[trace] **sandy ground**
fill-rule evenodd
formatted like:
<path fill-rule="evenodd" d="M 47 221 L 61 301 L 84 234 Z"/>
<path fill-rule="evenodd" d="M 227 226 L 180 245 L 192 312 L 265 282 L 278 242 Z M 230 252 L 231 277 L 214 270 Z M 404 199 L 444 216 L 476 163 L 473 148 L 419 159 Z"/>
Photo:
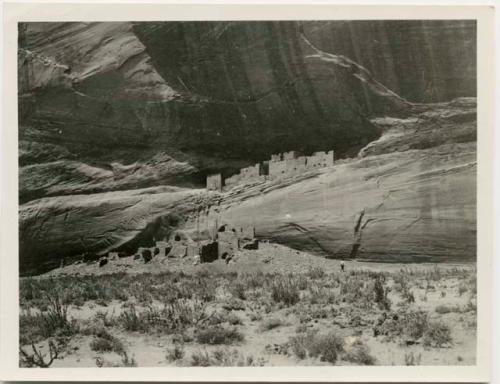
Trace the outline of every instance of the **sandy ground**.
<path fill-rule="evenodd" d="M 260 299 L 241 300 L 242 308 L 225 311 L 240 319 L 238 323 L 229 326 L 244 334 L 244 340 L 224 345 L 200 344 L 193 335 L 198 331 L 193 326 L 182 333 L 185 339 L 182 343 L 183 356 L 175 361 L 167 357 L 168 351 L 178 344 L 179 334 L 161 332 L 153 328 L 149 331 L 127 331 L 115 322 L 105 328 L 123 343 L 129 357 L 133 358 L 136 366 L 183 366 L 192 364 L 192 354 L 199 352 L 213 353 L 220 350 L 237 355 L 239 360 L 256 365 L 284 366 L 332 364 L 317 357 L 306 356 L 302 358 L 291 352 L 288 343 L 294 336 L 315 330 L 321 333 L 332 332 L 341 338 L 346 349 L 359 342 L 366 346 L 378 365 L 475 365 L 476 345 L 476 310 L 469 305 L 475 298 L 475 287 L 470 285 L 475 275 L 474 264 L 386 264 L 345 261 L 346 272 L 340 272 L 340 261 L 320 258 L 278 245 L 263 243 L 258 251 L 241 251 L 229 264 L 219 261 L 209 264 L 195 265 L 188 258 L 157 260 L 144 264 L 130 257 L 113 261 L 100 268 L 97 263 L 72 265 L 48 272 L 37 280 L 79 277 L 83 279 L 85 275 L 111 275 L 120 271 L 140 276 L 145 273 L 180 272 L 210 276 L 228 272 L 251 273 L 258 271 L 293 275 L 306 274 L 312 269 L 320 269 L 326 273 L 325 277 L 315 279 L 309 276 L 311 286 L 328 286 L 328 276 L 338 276 L 339 281 L 348 282 L 351 275 L 365 281 L 364 286 L 370 287 L 370 278 L 361 271 L 384 273 L 387 296 L 391 303 L 391 311 L 384 311 L 376 306 L 362 307 L 355 301 L 345 301 L 340 287 L 329 288 L 335 298 L 332 302 L 312 300 L 307 290 L 301 291 L 299 302 L 289 306 L 278 303 L 270 306 Z M 374 334 L 374 327 L 383 312 L 392 314 L 408 311 L 422 311 L 427 313 L 428 321 L 443 323 L 449 328 L 452 341 L 440 347 L 425 345 L 420 338 L 408 340 L 404 337 L 391 338 Z M 79 332 L 69 338 L 59 358 L 50 367 L 68 367 L 123 366 L 122 354 L 91 350 L 91 343 L 95 335 Z M 116 319 L 133 304 L 139 313 L 151 307 L 161 308 L 162 304 L 157 299 L 146 305 L 133 296 L 125 301 L 113 300 L 99 304 L 95 301 L 87 301 L 79 305 L 69 304 L 68 317 L 78 323 L 90 325 L 99 315 L 111 319 Z M 219 287 L 214 301 L 209 304 L 207 312 L 215 312 L 222 309 L 227 301 L 235 298 L 225 288 Z M 393 273 L 407 276 L 414 300 L 408 303 L 398 288 Z M 341 354 L 334 364 L 341 365 L 358 365 Z M 48 346 L 46 338 L 34 345 L 46 353 Z M 432 282 L 428 275 L 438 268 L 442 275 Z M 263 325 L 273 319 L 278 319 L 275 328 L 266 329 Z M 445 313 L 437 313 L 437 307 L 453 308 Z M 24 344 L 24 351 L 30 351 L 31 346 Z M 460 292 L 464 284 L 468 284 L 464 292 Z"/>
<path fill-rule="evenodd" d="M 296 273 L 305 272 L 311 268 L 320 268 L 329 273 L 340 271 L 341 260 L 317 257 L 305 252 L 296 250 L 277 244 L 261 242 L 258 250 L 240 250 L 230 263 L 219 260 L 213 263 L 199 264 L 194 264 L 191 258 L 155 258 L 149 263 L 145 264 L 135 259 L 131 256 L 117 259 L 99 268 L 97 261 L 87 264 L 74 264 L 55 269 L 41 276 L 43 277 L 64 276 L 93 274 L 98 275 L 122 272 L 131 273 L 160 273 L 168 271 L 182 271 L 186 273 L 194 273 L 203 269 L 210 271 L 230 272 L 255 271 L 286 273 Z M 446 270 L 457 268 L 464 269 L 475 269 L 475 263 L 447 263 L 443 264 L 429 263 L 388 263 L 364 262 L 349 260 L 344 260 L 346 272 L 353 270 L 357 271 L 394 272 L 403 269 L 418 271 L 428 270 L 437 266 L 441 269 Z"/>

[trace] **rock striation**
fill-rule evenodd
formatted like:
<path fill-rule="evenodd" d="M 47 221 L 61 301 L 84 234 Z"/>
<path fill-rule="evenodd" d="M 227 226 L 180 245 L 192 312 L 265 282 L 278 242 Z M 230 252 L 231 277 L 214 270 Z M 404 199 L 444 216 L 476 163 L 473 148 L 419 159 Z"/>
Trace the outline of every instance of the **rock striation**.
<path fill-rule="evenodd" d="M 37 273 L 58 266 L 61 259 L 88 253 L 102 255 L 112 251 L 134 253 L 138 247 L 149 247 L 179 228 L 201 238 L 215 222 L 227 222 L 239 227 L 255 226 L 256 235 L 319 255 L 385 261 L 438 261 L 475 259 L 475 212 L 476 130 L 475 79 L 475 23 L 471 21 L 359 22 L 95 23 L 41 23 L 19 24 L 19 117 L 20 265 L 22 274 Z M 270 158 L 272 154 L 295 150 L 306 153 L 335 150 L 335 165 L 271 180 L 240 181 L 228 190 L 205 191 L 207 174 L 229 175 Z"/>

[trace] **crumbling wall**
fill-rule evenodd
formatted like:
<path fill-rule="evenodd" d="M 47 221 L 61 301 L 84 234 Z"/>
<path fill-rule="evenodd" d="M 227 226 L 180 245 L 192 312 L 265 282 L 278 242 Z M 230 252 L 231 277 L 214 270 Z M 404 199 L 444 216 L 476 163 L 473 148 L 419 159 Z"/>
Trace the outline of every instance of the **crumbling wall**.
<path fill-rule="evenodd" d="M 206 180 L 207 186 L 207 190 L 220 191 L 222 191 L 223 183 L 222 175 L 220 174 L 211 174 L 213 175 L 208 175 Z"/>
<path fill-rule="evenodd" d="M 234 256 L 234 255 L 239 248 L 239 240 L 236 232 L 235 232 L 231 231 L 220 232 L 217 234 L 218 250 L 218 258 L 223 259 Z"/>
<path fill-rule="evenodd" d="M 255 238 L 255 227 L 251 226 L 248 227 L 240 228 L 240 232 L 239 237 L 242 239 L 246 239 L 251 240 Z"/>
<path fill-rule="evenodd" d="M 262 179 L 266 179 L 266 175 L 270 179 L 275 179 L 300 174 L 306 171 L 335 165 L 334 164 L 334 150 L 326 152 L 323 151 L 315 152 L 310 156 L 303 156 L 299 151 L 291 151 L 283 153 L 271 155 L 271 160 L 241 169 L 239 173 L 226 179 L 224 183 L 227 188 L 242 183 Z"/>
<path fill-rule="evenodd" d="M 156 243 L 156 247 L 158 250 L 158 254 L 156 254 L 160 257 L 166 257 L 169 253 L 172 248 L 170 244 L 168 242 L 164 241 L 159 241 L 157 242 Z"/>
<path fill-rule="evenodd" d="M 283 161 L 271 161 L 269 164 L 269 177 L 272 179 L 284 176 L 286 172 L 286 163 Z"/>
<path fill-rule="evenodd" d="M 210 242 L 206 243 L 202 243 L 200 249 L 200 262 L 204 263 L 205 262 L 211 262 L 215 261 L 219 257 L 218 254 L 218 243 L 216 242 Z"/>
<path fill-rule="evenodd" d="M 263 180 L 264 178 L 263 176 L 267 174 L 266 169 L 262 164 L 259 163 L 254 165 L 241 169 L 239 173 L 232 176 L 224 180 L 224 186 L 229 187 L 241 183 L 255 181 L 259 180 Z"/>
<path fill-rule="evenodd" d="M 328 152 L 326 152 L 322 151 L 313 153 L 313 155 L 307 157 L 307 169 L 314 169 L 324 167 L 332 166 L 334 163 L 334 151 L 332 150 Z"/>
<path fill-rule="evenodd" d="M 306 166 L 307 160 L 305 156 L 301 156 L 301 157 L 290 159 L 285 160 L 285 174 L 288 175 L 293 175 L 301 173 L 305 171 L 306 170 Z"/>
<path fill-rule="evenodd" d="M 299 158 L 301 155 L 301 153 L 297 151 L 291 151 L 283 153 L 282 158 L 282 159 L 286 161 L 287 160 L 291 160 Z"/>

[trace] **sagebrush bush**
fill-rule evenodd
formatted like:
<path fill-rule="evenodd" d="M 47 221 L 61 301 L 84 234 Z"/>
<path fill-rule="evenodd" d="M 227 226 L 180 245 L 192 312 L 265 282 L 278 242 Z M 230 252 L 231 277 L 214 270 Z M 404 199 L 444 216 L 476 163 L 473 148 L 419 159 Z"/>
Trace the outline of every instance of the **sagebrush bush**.
<path fill-rule="evenodd" d="M 260 324 L 259 329 L 262 331 L 268 331 L 281 326 L 285 323 L 279 318 L 273 317 L 272 317 L 265 320 Z"/>
<path fill-rule="evenodd" d="M 288 306 L 296 304 L 300 299 L 300 294 L 299 287 L 296 280 L 291 276 L 286 276 L 278 275 L 271 281 L 271 297 L 274 301 L 278 303 L 282 303 Z"/>
<path fill-rule="evenodd" d="M 299 334 L 293 337 L 289 340 L 289 344 L 293 352 L 299 359 L 303 359 L 309 356 L 318 358 L 322 361 L 333 363 L 337 362 L 338 354 L 343 351 L 343 340 L 338 336 L 333 333 L 319 334 L 313 332 L 309 332 L 304 334 Z"/>
<path fill-rule="evenodd" d="M 440 347 L 451 344 L 452 342 L 451 330 L 446 324 L 438 322 L 430 322 L 428 326 L 423 335 L 423 343 L 425 346 Z"/>
<path fill-rule="evenodd" d="M 247 298 L 247 290 L 245 282 L 240 280 L 234 280 L 228 284 L 228 289 L 231 294 L 236 298 L 242 300 L 246 300 Z"/>
<path fill-rule="evenodd" d="M 183 359 L 183 358 L 185 354 L 184 345 L 181 343 L 174 343 L 174 345 L 172 348 L 168 348 L 166 352 L 166 359 L 171 362 L 176 361 Z"/>
<path fill-rule="evenodd" d="M 349 348 L 346 352 L 343 357 L 344 360 L 355 363 L 359 365 L 376 365 L 376 358 L 372 356 L 368 347 L 360 341 L 358 341 Z"/>
<path fill-rule="evenodd" d="M 126 331 L 135 331 L 144 330 L 144 324 L 141 320 L 135 308 L 135 306 L 131 306 L 130 308 L 124 310 L 120 315 L 118 319 L 119 324 L 121 324 Z"/>
<path fill-rule="evenodd" d="M 441 304 L 437 306 L 436 305 L 435 312 L 436 312 L 440 314 L 444 314 L 456 312 L 461 312 L 461 310 L 459 306 L 457 305 L 449 305 Z"/>
<path fill-rule="evenodd" d="M 326 275 L 326 274 L 323 268 L 317 267 L 312 267 L 308 270 L 307 275 L 310 279 L 316 280 L 324 278 Z"/>
<path fill-rule="evenodd" d="M 410 353 L 405 354 L 404 358 L 406 367 L 407 366 L 415 366 L 420 365 L 421 359 L 421 354 L 416 355 L 414 352 L 410 352 Z"/>
<path fill-rule="evenodd" d="M 20 314 L 20 340 L 21 344 L 30 344 L 50 337 L 59 336 L 70 336 L 78 332 L 78 328 L 75 321 L 70 321 L 68 315 L 68 306 L 62 303 L 61 298 L 57 292 L 51 295 L 47 294 L 45 298 L 47 306 L 45 311 L 34 311 L 29 309 L 25 312 Z"/>
<path fill-rule="evenodd" d="M 123 344 L 120 340 L 109 333 L 105 328 L 99 328 L 94 331 L 94 337 L 90 343 L 90 350 L 98 352 L 110 352 L 112 351 L 122 356 L 125 352 L 125 348 Z"/>
<path fill-rule="evenodd" d="M 192 366 L 201 366 L 205 367 L 212 366 L 263 366 L 265 362 L 261 359 L 255 360 L 252 355 L 246 356 L 242 356 L 237 350 L 217 349 L 210 353 L 207 351 L 197 351 L 192 354 L 190 364 Z"/>

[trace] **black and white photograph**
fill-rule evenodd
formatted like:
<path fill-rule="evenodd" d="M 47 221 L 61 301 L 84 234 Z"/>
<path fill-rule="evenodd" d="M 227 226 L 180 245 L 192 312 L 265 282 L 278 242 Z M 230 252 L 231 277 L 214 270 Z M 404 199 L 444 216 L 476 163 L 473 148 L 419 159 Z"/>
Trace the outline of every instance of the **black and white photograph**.
<path fill-rule="evenodd" d="M 187 20 L 127 21 L 18 21 L 17 26 L 17 89 L 18 255 L 18 271 L 10 272 L 18 278 L 18 368 L 225 367 L 428 366 L 476 366 L 478 362 L 478 259 L 491 257 L 478 253 L 478 21 L 474 19 L 297 19 L 288 20 Z"/>

